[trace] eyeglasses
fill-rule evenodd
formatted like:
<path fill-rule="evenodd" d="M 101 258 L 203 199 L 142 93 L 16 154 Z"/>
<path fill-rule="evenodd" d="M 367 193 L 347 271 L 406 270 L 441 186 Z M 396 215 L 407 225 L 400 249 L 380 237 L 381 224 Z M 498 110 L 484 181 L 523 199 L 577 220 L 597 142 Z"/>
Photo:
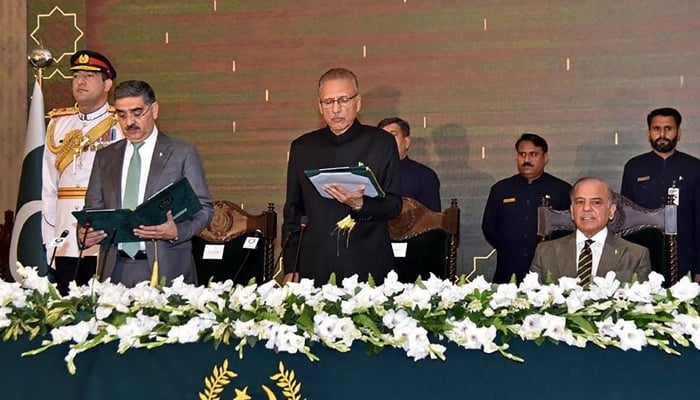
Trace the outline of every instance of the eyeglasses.
<path fill-rule="evenodd" d="M 329 109 L 333 107 L 336 101 L 340 107 L 348 106 L 351 101 L 360 94 L 356 94 L 352 96 L 344 96 L 336 98 L 327 98 L 320 101 L 321 107 L 325 109 Z"/>
<path fill-rule="evenodd" d="M 138 119 L 146 115 L 151 108 L 151 106 L 154 104 L 152 103 L 148 105 L 147 104 L 146 108 L 138 108 L 134 109 L 130 112 L 126 111 L 122 111 L 120 110 L 116 112 L 116 115 L 118 119 L 125 119 L 131 116 Z"/>

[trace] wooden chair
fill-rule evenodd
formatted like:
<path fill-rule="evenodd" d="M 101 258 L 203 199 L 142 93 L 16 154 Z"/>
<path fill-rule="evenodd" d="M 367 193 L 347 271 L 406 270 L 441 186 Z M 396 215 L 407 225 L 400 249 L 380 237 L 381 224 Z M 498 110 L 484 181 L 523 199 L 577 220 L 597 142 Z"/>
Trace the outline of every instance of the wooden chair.
<path fill-rule="evenodd" d="M 613 201 L 616 205 L 615 217 L 608 224 L 609 232 L 637 244 L 647 247 L 650 253 L 652 270 L 664 275 L 665 279 L 665 285 L 669 286 L 678 281 L 678 261 L 676 235 L 677 231 L 677 210 L 672 198 L 668 200 L 667 205 L 658 209 L 647 209 L 640 206 L 618 193 L 614 193 Z M 554 239 L 575 231 L 575 227 L 569 210 L 558 211 L 551 209 L 547 198 L 542 198 L 538 210 L 538 234 L 540 241 Z"/>
<path fill-rule="evenodd" d="M 273 203 L 268 203 L 268 210 L 258 215 L 250 214 L 234 203 L 224 200 L 219 200 L 214 202 L 214 214 L 210 225 L 193 239 L 193 250 L 199 283 L 204 285 L 210 281 L 223 281 L 227 279 L 231 279 L 238 283 L 246 284 L 252 277 L 260 284 L 273 278 L 274 270 L 274 245 L 277 229 L 277 217 Z M 223 253 L 220 258 L 204 258 L 205 250 L 213 251 L 216 245 L 223 245 Z M 256 237 L 258 239 L 255 247 L 250 248 Z"/>
<path fill-rule="evenodd" d="M 457 273 L 457 251 L 459 243 L 460 212 L 456 199 L 451 199 L 451 207 L 441 212 L 430 211 L 417 200 L 404 196 L 400 215 L 389 221 L 389 231 L 392 242 L 406 243 L 406 257 L 395 257 L 395 269 L 401 282 L 415 282 L 419 275 L 424 279 L 428 278 L 431 272 L 437 276 L 446 279 L 455 280 Z"/>

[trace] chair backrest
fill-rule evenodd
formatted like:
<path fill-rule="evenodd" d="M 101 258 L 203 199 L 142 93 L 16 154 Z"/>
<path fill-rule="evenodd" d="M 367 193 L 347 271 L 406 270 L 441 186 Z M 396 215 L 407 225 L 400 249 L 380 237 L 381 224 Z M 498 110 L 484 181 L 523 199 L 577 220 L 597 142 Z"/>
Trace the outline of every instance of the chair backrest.
<path fill-rule="evenodd" d="M 414 282 L 419 275 L 426 280 L 431 272 L 444 279 L 455 280 L 457 273 L 457 251 L 459 243 L 460 213 L 456 199 L 451 199 L 451 207 L 441 212 L 436 212 L 428 209 L 415 199 L 403 196 L 402 210 L 399 216 L 389 221 L 389 233 L 394 246 L 400 247 L 405 243 L 405 257 L 395 257 L 395 269 L 401 282 Z"/>
<path fill-rule="evenodd" d="M 193 250 L 199 283 L 204 284 L 210 281 L 221 281 L 232 278 L 236 283 L 247 283 L 251 278 L 255 278 L 257 283 L 262 283 L 272 279 L 274 272 L 274 245 L 277 229 L 277 217 L 273 203 L 268 203 L 268 210 L 256 215 L 250 214 L 234 203 L 224 200 L 219 200 L 214 202 L 214 213 L 211 223 L 198 235 L 193 240 Z"/>
<path fill-rule="evenodd" d="M 665 276 L 665 285 L 671 285 L 677 281 L 678 262 L 676 238 L 677 228 L 677 210 L 671 198 L 666 206 L 656 209 L 645 209 L 619 193 L 614 193 L 613 200 L 616 205 L 615 217 L 608 224 L 609 232 L 637 244 L 647 247 L 649 251 L 653 270 Z M 551 209 L 547 198 L 542 198 L 538 210 L 538 234 L 540 241 L 553 239 L 575 231 L 575 226 L 572 220 L 569 209 L 560 211 Z"/>

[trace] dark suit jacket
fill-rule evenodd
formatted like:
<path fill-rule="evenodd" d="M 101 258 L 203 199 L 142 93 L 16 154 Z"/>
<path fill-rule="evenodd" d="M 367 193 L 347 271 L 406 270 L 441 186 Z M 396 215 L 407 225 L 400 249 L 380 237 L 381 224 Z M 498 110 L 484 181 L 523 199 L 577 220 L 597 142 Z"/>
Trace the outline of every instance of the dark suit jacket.
<path fill-rule="evenodd" d="M 618 280 L 622 282 L 630 282 L 634 273 L 636 273 L 638 282 L 646 281 L 651 271 L 651 264 L 648 249 L 625 240 L 614 235 L 609 232 L 604 245 L 596 276 L 604 276 L 610 271 L 614 271 Z M 576 254 L 576 232 L 559 239 L 542 242 L 536 248 L 530 271 L 538 273 L 540 282 L 545 282 L 549 273 L 555 283 L 561 277 L 577 277 Z"/>
<path fill-rule="evenodd" d="M 160 278 L 165 276 L 168 284 L 178 276 L 183 274 L 187 283 L 197 283 L 192 253 L 191 238 L 203 230 L 209 223 L 213 215 L 213 205 L 207 185 L 201 160 L 196 148 L 190 143 L 167 136 L 164 132 L 159 131 L 153 154 L 146 186 L 145 198 L 150 197 L 162 188 L 183 176 L 187 177 L 202 206 L 202 210 L 196 213 L 188 220 L 178 223 L 178 240 L 174 243 L 162 240 L 157 241 Z M 121 195 L 121 183 L 123 160 L 128 140 L 122 140 L 97 152 L 89 183 L 85 201 L 85 209 L 103 209 L 122 208 Z M 117 257 L 117 243 L 102 247 L 100 279 L 105 279 L 111 276 Z M 146 241 L 146 249 L 149 262 L 152 266 L 155 259 L 155 248 L 152 241 Z"/>

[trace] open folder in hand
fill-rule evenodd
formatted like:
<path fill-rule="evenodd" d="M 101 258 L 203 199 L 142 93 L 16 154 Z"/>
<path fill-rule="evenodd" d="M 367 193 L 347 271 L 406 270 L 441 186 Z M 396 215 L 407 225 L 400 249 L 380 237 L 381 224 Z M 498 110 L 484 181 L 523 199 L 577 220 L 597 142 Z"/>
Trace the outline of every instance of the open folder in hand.
<path fill-rule="evenodd" d="M 321 196 L 327 198 L 333 198 L 322 189 L 324 185 L 333 183 L 342 185 L 348 191 L 356 191 L 360 185 L 365 185 L 365 195 L 371 197 L 384 197 L 385 194 L 378 182 L 370 167 L 362 165 L 358 166 L 342 167 L 305 170 L 304 172 Z"/>
<path fill-rule="evenodd" d="M 117 243 L 142 241 L 133 235 L 133 229 L 141 225 L 149 226 L 163 224 L 167 219 L 167 211 L 172 211 L 175 222 L 180 222 L 188 219 L 202 208 L 198 198 L 186 177 L 182 178 L 166 186 L 134 209 L 116 209 L 84 210 L 72 212 L 81 227 L 89 220 L 94 230 L 104 230 L 108 235 L 105 240 Z"/>

